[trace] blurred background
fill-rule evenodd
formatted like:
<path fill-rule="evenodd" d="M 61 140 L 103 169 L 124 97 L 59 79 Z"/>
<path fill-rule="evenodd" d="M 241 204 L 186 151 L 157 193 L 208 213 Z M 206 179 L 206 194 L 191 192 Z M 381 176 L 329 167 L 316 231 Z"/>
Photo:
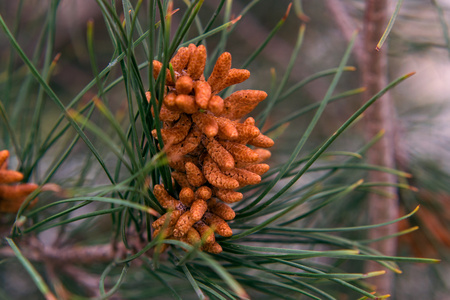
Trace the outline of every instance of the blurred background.
<path fill-rule="evenodd" d="M 400 225 L 401 229 L 418 225 L 421 229 L 399 239 L 397 254 L 439 258 L 443 260 L 440 265 L 424 265 L 406 264 L 401 266 L 403 273 L 395 276 L 395 289 L 392 299 L 450 299 L 450 251 L 450 127 L 448 123 L 450 119 L 450 45 L 447 25 L 450 21 L 450 0 L 410 0 L 404 2 L 389 38 L 382 51 L 387 51 L 389 76 L 391 80 L 410 72 L 417 73 L 392 91 L 391 95 L 397 114 L 390 116 L 395 120 L 396 140 L 401 150 L 396 160 L 399 168 L 413 174 L 410 184 L 419 188 L 418 192 L 401 192 L 399 196 L 402 214 L 410 212 L 420 203 L 421 209 L 414 217 Z M 293 84 L 314 73 L 337 66 L 348 44 L 348 34 L 356 30 L 361 30 L 364 11 L 364 1 L 350 0 L 329 0 L 325 1 L 303 1 L 304 15 L 298 16 L 291 12 L 285 24 L 257 59 L 248 68 L 253 76 L 239 87 L 268 90 L 272 76 L 282 77 L 290 58 L 302 20 L 307 22 L 305 38 L 290 79 Z M 102 15 L 95 0 L 60 0 L 58 12 L 54 55 L 61 54 L 51 81 L 52 87 L 67 104 L 93 77 L 86 42 L 86 25 L 88 20 L 93 20 L 95 25 L 95 50 L 99 69 L 105 68 L 113 54 L 110 40 L 105 28 Z M 254 6 L 238 24 L 225 49 L 233 54 L 233 66 L 239 67 L 264 40 L 285 13 L 290 1 L 286 0 L 273 1 L 263 0 Z M 29 57 L 35 56 L 34 50 L 50 0 L 28 0 L 24 1 L 0 1 L 0 13 Z M 366 99 L 357 95 L 329 105 L 309 147 L 313 148 L 336 130 Z M 294 94 L 273 111 L 272 120 L 282 117 L 296 108 L 320 101 L 324 96 L 331 79 L 325 78 L 312 82 Z M 5 35 L 0 32 L 0 88 L 7 79 L 19 83 L 26 71 L 21 61 L 13 54 Z M 281 161 L 289 155 L 293 146 L 289 141 L 298 136 L 298 129 L 305 128 L 310 116 L 296 120 L 281 134 L 273 155 L 274 161 Z M 1 270 L 0 279 L 14 290 L 20 290 L 22 299 L 34 294 L 33 284 L 26 281 L 26 277 L 18 266 L 17 270 Z M 358 222 L 364 219 L 363 206 L 350 203 L 339 207 L 345 214 L 326 220 L 335 226 L 344 226 L 346 222 Z M 337 141 L 333 148 L 342 150 L 357 149 L 363 142 L 363 127 L 357 126 Z M 361 76 L 358 69 L 345 75 L 337 88 L 337 93 L 361 87 Z M 209 0 L 204 2 L 200 16 L 207 20 L 221 1 Z M 124 91 L 110 92 L 110 101 L 119 109 L 124 105 Z M 233 11 L 240 12 L 249 1 L 233 0 Z M 21 91 L 1 89 L 0 97 L 13 97 Z M 14 78 L 6 78 L 8 67 L 16 70 Z M 186 5 L 181 1 L 174 1 L 174 7 L 184 9 Z M 213 37 L 207 41 L 213 46 L 219 40 Z M 18 9 L 22 9 L 21 19 L 15 18 Z M 47 105 L 49 115 L 57 108 Z M 121 70 L 113 69 L 113 77 L 118 76 Z M 84 96 L 88 101 L 95 91 Z M 352 58 L 351 65 L 357 66 L 357 60 Z M 179 20 L 174 14 L 174 28 Z"/>

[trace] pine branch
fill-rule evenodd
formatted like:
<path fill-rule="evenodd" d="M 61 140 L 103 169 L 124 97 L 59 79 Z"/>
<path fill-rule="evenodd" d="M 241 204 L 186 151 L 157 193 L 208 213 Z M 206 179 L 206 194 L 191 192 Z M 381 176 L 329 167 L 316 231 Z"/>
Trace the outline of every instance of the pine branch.
<path fill-rule="evenodd" d="M 387 51 L 385 47 L 382 51 L 376 51 L 375 48 L 387 24 L 389 12 L 389 5 L 387 0 L 366 0 L 363 34 L 363 48 L 361 60 L 361 68 L 363 84 L 366 89 L 365 98 L 369 98 L 383 88 L 388 83 L 387 72 Z M 365 118 L 367 140 L 371 138 L 381 131 L 385 131 L 385 136 L 368 151 L 368 163 L 391 168 L 395 168 L 395 142 L 394 138 L 395 128 L 395 115 L 392 102 L 388 93 L 367 111 Z M 381 223 L 396 218 L 398 214 L 398 201 L 396 187 L 383 187 L 383 193 L 395 196 L 388 197 L 373 193 L 369 196 L 368 212 L 371 223 Z M 377 277 L 371 281 L 377 288 L 377 292 L 384 294 L 392 292 L 393 284 L 393 273 L 389 273 L 384 276 Z M 386 239 L 373 244 L 373 248 L 386 255 L 394 255 L 396 250 L 396 239 Z M 397 229 L 395 225 L 391 225 L 371 231 L 369 235 L 370 239 L 375 239 L 395 233 Z M 379 172 L 369 172 L 370 181 L 379 181 L 395 183 L 397 178 L 393 175 Z M 373 261 L 367 264 L 367 272 L 379 268 Z"/>
<path fill-rule="evenodd" d="M 62 265 L 75 263 L 78 265 L 88 265 L 94 263 L 109 263 L 117 259 L 124 258 L 126 253 L 130 252 L 130 250 L 125 248 L 122 243 L 115 245 L 111 243 L 88 246 L 80 246 L 56 247 L 43 244 L 42 242 L 35 237 L 31 236 L 17 243 L 25 257 L 32 261 L 41 262 L 50 261 L 54 264 Z M 141 249 L 145 246 L 137 236 L 132 237 L 129 242 L 132 249 Z M 14 253 L 10 247 L 4 247 L 0 249 L 0 257 L 15 257 Z"/>

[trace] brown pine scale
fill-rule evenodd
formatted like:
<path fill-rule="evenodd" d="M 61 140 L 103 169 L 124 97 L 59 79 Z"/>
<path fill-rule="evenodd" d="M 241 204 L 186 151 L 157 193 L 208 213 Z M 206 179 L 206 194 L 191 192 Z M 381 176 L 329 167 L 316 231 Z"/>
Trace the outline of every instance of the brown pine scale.
<path fill-rule="evenodd" d="M 160 114 L 159 112 L 159 117 L 161 121 L 169 122 L 173 122 L 179 120 L 181 116 L 181 112 L 179 111 L 175 111 L 168 109 L 166 105 L 163 104 L 161 107 Z"/>
<path fill-rule="evenodd" d="M 259 155 L 259 158 L 257 162 L 255 163 L 259 163 L 264 161 L 270 158 L 271 156 L 271 152 L 269 150 L 265 149 L 257 149 L 253 150 Z"/>
<path fill-rule="evenodd" d="M 201 237 L 204 239 L 205 239 L 205 243 L 208 244 L 214 243 L 215 241 L 214 231 L 207 225 L 202 221 L 198 221 L 200 222 L 196 222 L 193 227 L 199 232 Z"/>
<path fill-rule="evenodd" d="M 167 219 L 169 218 L 169 220 L 167 224 L 167 226 L 172 227 L 175 225 L 181 215 L 182 211 L 180 210 L 175 210 L 171 212 L 168 212 L 162 216 L 152 223 L 152 227 L 155 229 L 159 229 L 165 225 Z"/>
<path fill-rule="evenodd" d="M 166 149 L 167 156 L 169 157 L 169 165 L 170 163 L 171 157 L 173 158 L 177 158 L 177 157 L 186 155 L 194 151 L 199 145 L 202 137 L 201 130 L 196 126 L 190 129 L 190 131 L 186 137 L 183 141 L 177 144 L 171 146 L 170 148 Z M 183 163 L 183 167 L 184 169 L 184 165 Z"/>
<path fill-rule="evenodd" d="M 195 198 L 205 200 L 205 201 L 210 199 L 212 196 L 212 191 L 209 187 L 205 186 L 200 186 L 195 192 Z"/>
<path fill-rule="evenodd" d="M 201 237 L 198 231 L 191 227 L 188 231 L 186 235 L 180 240 L 189 244 L 194 245 L 200 242 L 201 241 Z"/>
<path fill-rule="evenodd" d="M 236 161 L 245 162 L 254 162 L 258 160 L 259 159 L 259 155 L 251 149 L 248 147 L 242 144 L 229 141 L 220 141 L 220 143 L 233 157 Z"/>
<path fill-rule="evenodd" d="M 176 100 L 177 94 L 174 92 L 170 92 L 164 97 L 163 102 L 163 104 L 170 110 L 175 111 L 179 111 L 178 106 L 177 108 Z"/>
<path fill-rule="evenodd" d="M 208 77 L 208 82 L 211 87 L 211 91 L 215 92 L 219 91 L 224 88 L 218 89 L 222 86 L 226 79 L 228 73 L 229 73 L 231 66 L 231 54 L 228 52 L 223 52 L 218 58 L 211 74 L 209 78 Z"/>
<path fill-rule="evenodd" d="M 232 231 L 228 224 L 223 219 L 216 215 L 212 213 L 208 212 L 206 212 L 203 217 L 203 221 L 212 228 L 213 228 L 215 232 L 222 236 L 227 237 L 231 236 L 232 235 Z"/>
<path fill-rule="evenodd" d="M 267 164 L 252 164 L 245 167 L 244 168 L 244 169 L 256 174 L 260 175 L 260 176 L 267 172 L 269 170 L 270 166 Z"/>
<path fill-rule="evenodd" d="M 207 244 L 203 245 L 202 250 L 210 253 L 217 254 L 221 253 L 223 250 L 221 246 L 217 242 L 213 242 L 215 243 Z"/>
<path fill-rule="evenodd" d="M 186 171 L 185 166 L 186 163 L 189 162 L 195 163 L 199 160 L 194 157 L 189 157 L 178 155 L 170 155 L 168 154 L 169 166 L 173 169 L 181 172 L 185 172 Z"/>
<path fill-rule="evenodd" d="M 191 214 L 193 219 L 197 221 L 196 222 L 200 220 L 206 211 L 208 207 L 208 205 L 205 200 L 199 199 L 197 200 L 195 200 L 192 204 L 190 211 Z"/>
<path fill-rule="evenodd" d="M 252 117 L 248 117 L 243 123 L 243 124 L 248 125 L 255 126 L 256 122 L 254 118 Z"/>
<path fill-rule="evenodd" d="M 203 74 L 206 62 L 206 56 L 207 58 L 206 49 L 203 45 L 199 45 L 194 51 L 191 55 L 187 68 L 187 74 L 194 80 L 198 80 Z M 192 49 L 191 45 L 189 47 Z"/>
<path fill-rule="evenodd" d="M 232 231 L 227 222 L 233 220 L 236 215 L 232 207 L 227 205 L 243 200 L 243 194 L 234 190 L 240 187 L 260 183 L 262 174 L 268 171 L 269 165 L 260 163 L 270 157 L 270 151 L 261 148 L 267 148 L 273 145 L 273 140 L 262 134 L 251 117 L 241 121 L 242 117 L 253 110 L 267 95 L 264 91 L 250 90 L 237 91 L 224 99 L 217 93 L 228 87 L 242 82 L 248 79 L 251 73 L 246 69 L 231 69 L 231 55 L 227 52 L 220 55 L 209 78 L 205 81 L 204 72 L 207 55 L 204 45 L 196 46 L 192 43 L 187 47 L 180 48 L 170 62 L 176 78 L 172 78 L 168 68 L 166 78 L 166 93 L 159 116 L 162 123 L 161 132 L 164 144 L 170 144 L 163 148 L 167 155 L 169 166 L 174 169 L 171 176 L 178 184 L 178 200 L 169 195 L 162 185 L 155 185 L 153 193 L 161 204 L 168 212 L 155 221 L 152 225 L 156 233 L 166 224 L 165 238 L 176 239 L 192 245 L 202 242 L 201 250 L 217 254 L 223 249 L 215 240 L 214 232 L 225 237 L 232 236 Z M 162 64 L 154 61 L 154 74 L 155 80 L 161 71 Z M 246 145 L 256 146 L 255 150 Z"/>
<path fill-rule="evenodd" d="M 247 170 L 239 168 L 234 168 L 234 169 L 222 172 L 225 174 L 225 175 L 238 181 L 241 188 L 242 187 L 248 185 L 252 185 L 260 183 L 261 179 L 262 178 L 258 175 Z"/>
<path fill-rule="evenodd" d="M 178 171 L 173 171 L 172 174 L 172 178 L 183 188 L 188 188 L 192 189 L 194 188 L 190 183 L 188 179 L 186 174 L 182 172 Z"/>
<path fill-rule="evenodd" d="M 209 84 L 207 82 L 203 81 L 196 81 L 194 85 L 195 97 L 195 101 L 198 106 L 202 109 L 207 109 L 211 96 L 211 88 Z"/>
<path fill-rule="evenodd" d="M 239 192 L 234 191 L 229 189 L 222 189 L 214 188 L 214 192 L 215 196 L 219 198 L 221 200 L 226 203 L 233 203 L 241 201 L 243 198 L 243 194 Z"/>
<path fill-rule="evenodd" d="M 221 170 L 230 170 L 234 168 L 235 164 L 234 158 L 233 158 L 232 154 L 228 151 L 217 141 L 213 138 L 207 138 L 203 140 L 203 144 L 204 144 L 206 149 L 211 157 L 219 166 Z"/>
<path fill-rule="evenodd" d="M 7 163 L 5 163 L 9 156 L 9 151 L 7 150 L 1 150 L 0 153 L 0 168 L 1 168 L 5 167 L 6 170 L 6 164 Z"/>
<path fill-rule="evenodd" d="M 175 100 L 175 102 L 178 108 L 182 111 L 187 114 L 192 114 L 198 111 L 198 107 L 195 102 L 194 96 L 183 94 L 178 94 Z"/>
<path fill-rule="evenodd" d="M 163 66 L 161 62 L 154 60 L 153 61 L 153 75 L 154 79 L 157 79 L 162 69 L 162 65 Z M 173 86 L 174 84 L 172 77 L 170 73 L 170 70 L 166 68 L 165 81 L 167 86 L 168 85 Z"/>
<path fill-rule="evenodd" d="M 160 72 L 161 72 L 162 67 L 162 63 L 156 60 L 153 60 L 153 76 L 155 80 L 158 77 Z"/>
<path fill-rule="evenodd" d="M 267 97 L 267 93 L 263 91 L 253 90 L 240 90 L 242 91 L 237 91 L 232 94 L 225 99 L 224 100 L 224 111 L 222 116 L 233 120 L 242 118 L 242 117 L 250 112 L 262 101 Z"/>
<path fill-rule="evenodd" d="M 159 113 L 159 117 L 160 121 L 170 121 L 168 122 L 176 121 L 180 118 L 181 114 L 181 111 L 175 106 L 175 102 L 176 94 L 174 93 L 169 93 L 164 99 L 164 100 Z M 151 99 L 151 93 L 147 91 L 146 94 L 147 102 L 150 103 Z M 165 104 L 165 103 L 169 102 L 165 99 L 169 99 L 173 98 L 173 104 L 169 104 L 169 106 Z M 152 105 L 151 110 L 153 117 L 154 115 L 154 109 Z M 170 105 L 173 105 L 173 108 L 169 108 Z"/>
<path fill-rule="evenodd" d="M 235 140 L 235 142 L 238 142 L 242 144 L 246 144 L 247 142 L 248 141 L 260 135 L 260 130 L 255 126 L 254 125 L 237 123 L 236 125 L 235 123 L 235 127 L 238 133 L 238 139 Z"/>
<path fill-rule="evenodd" d="M 219 115 L 222 113 L 224 106 L 224 101 L 221 97 L 217 95 L 213 95 L 209 100 L 207 108 L 210 111 L 215 115 Z"/>
<path fill-rule="evenodd" d="M 236 140 L 239 136 L 239 132 L 237 128 L 235 123 L 228 119 L 220 117 L 219 116 L 216 120 L 219 126 L 220 138 L 225 139 Z"/>
<path fill-rule="evenodd" d="M 33 183 L 18 183 L 23 180 L 23 174 L 19 172 L 13 170 L 9 170 L 7 164 L 7 160 L 10 154 L 8 150 L 2 150 L 0 153 L 0 213 L 17 213 L 20 208 L 22 204 L 28 196 L 38 188 L 38 185 Z M 30 203 L 30 207 L 34 205 L 38 200 L 37 198 Z"/>
<path fill-rule="evenodd" d="M 191 162 L 187 162 L 185 165 L 187 179 L 190 184 L 195 187 L 199 187 L 206 183 L 206 180 L 202 172 L 195 164 Z"/>
<path fill-rule="evenodd" d="M 38 185 L 33 183 L 23 183 L 16 185 L 0 185 L 0 213 L 17 213 L 25 199 L 26 199 L 28 195 L 35 191 L 38 187 Z M 37 201 L 37 198 L 31 202 L 29 207 L 34 206 Z"/>
<path fill-rule="evenodd" d="M 189 44 L 187 48 L 188 48 L 190 55 L 190 60 L 192 60 L 193 54 L 198 48 L 196 48 L 198 47 L 194 45 L 196 44 L 191 44 L 193 43 Z M 206 50 L 206 48 L 204 49 Z M 206 51 L 204 52 L 206 53 Z M 206 63 L 206 60 L 205 61 Z"/>
<path fill-rule="evenodd" d="M 161 134 L 163 141 L 165 145 L 169 145 L 176 144 L 183 141 L 186 137 L 191 127 L 192 123 L 191 119 L 187 115 L 183 114 L 179 119 L 172 127 L 165 129 L 166 128 L 161 129 Z M 157 135 L 156 129 L 152 130 L 152 134 L 156 139 Z"/>
<path fill-rule="evenodd" d="M 0 185 L 0 203 L 1 201 L 12 200 L 16 200 L 23 199 L 35 190 L 39 186 L 33 183 L 22 183 L 24 184 L 12 185 Z"/>
<path fill-rule="evenodd" d="M 181 76 L 176 80 L 175 87 L 177 93 L 180 94 L 189 94 L 192 90 L 194 87 L 194 83 L 191 77 L 187 76 Z"/>
<path fill-rule="evenodd" d="M 235 213 L 233 209 L 224 203 L 220 202 L 215 199 L 211 199 L 208 203 L 208 208 L 211 212 L 225 220 L 233 220 L 235 217 Z"/>
<path fill-rule="evenodd" d="M 155 229 L 152 235 L 153 238 L 156 238 L 160 233 L 164 239 L 165 238 L 171 236 L 173 232 L 174 227 L 170 227 L 170 226 L 161 231 L 162 229 L 163 228 Z"/>
<path fill-rule="evenodd" d="M 183 187 L 179 194 L 180 201 L 185 205 L 187 206 L 191 206 L 192 203 L 195 199 L 195 195 L 193 189 L 189 187 Z"/>
<path fill-rule="evenodd" d="M 248 142 L 248 144 L 249 144 L 256 147 L 265 148 L 269 148 L 273 146 L 274 145 L 274 141 L 270 138 L 269 137 L 262 134 L 260 134 L 260 135 L 253 139 Z"/>
<path fill-rule="evenodd" d="M 241 83 L 248 79 L 250 77 L 250 73 L 248 70 L 244 69 L 230 69 L 227 76 L 220 86 L 216 87 L 217 90 L 222 90 L 230 86 Z"/>
<path fill-rule="evenodd" d="M 198 113 L 193 113 L 192 118 L 194 122 L 202 131 L 207 137 L 213 137 L 217 135 L 219 130 L 219 126 L 215 118 L 211 115 L 206 113 L 198 112 Z"/>
<path fill-rule="evenodd" d="M 171 62 L 173 71 L 178 73 L 182 71 L 187 65 L 189 61 L 190 56 L 190 52 L 188 48 L 186 47 L 181 47 L 170 61 Z"/>
<path fill-rule="evenodd" d="M 19 172 L 11 170 L 0 170 L 0 183 L 7 184 L 17 182 L 23 180 L 23 174 Z"/>
<path fill-rule="evenodd" d="M 209 155 L 204 160 L 203 168 L 203 172 L 205 176 L 209 183 L 215 187 L 219 188 L 228 189 L 235 189 L 239 187 L 239 183 L 237 180 L 227 176 L 221 171 L 219 167 Z"/>
<path fill-rule="evenodd" d="M 159 203 L 160 203 L 162 207 L 170 210 L 174 210 L 180 207 L 178 205 L 182 203 L 171 196 L 168 193 L 162 185 L 155 185 L 153 192 Z"/>
<path fill-rule="evenodd" d="M 189 211 L 188 211 L 183 214 L 180 217 L 177 221 L 174 227 L 173 234 L 176 238 L 180 238 L 184 236 L 188 231 L 198 220 L 195 220 L 192 216 L 191 212 Z"/>

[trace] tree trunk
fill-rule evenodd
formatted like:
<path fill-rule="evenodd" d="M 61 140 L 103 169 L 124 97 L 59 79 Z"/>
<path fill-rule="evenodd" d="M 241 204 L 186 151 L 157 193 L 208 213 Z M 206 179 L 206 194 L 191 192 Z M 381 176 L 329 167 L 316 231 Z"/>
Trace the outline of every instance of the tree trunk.
<path fill-rule="evenodd" d="M 363 33 L 363 39 L 360 64 L 362 75 L 363 84 L 367 89 L 365 95 L 366 100 L 374 95 L 388 84 L 387 65 L 387 54 L 386 45 L 378 52 L 375 48 L 387 25 L 389 13 L 389 5 L 387 0 L 366 0 Z M 382 99 L 378 100 L 372 107 L 368 109 L 365 116 L 367 139 L 372 139 L 380 130 L 385 130 L 385 136 L 369 150 L 367 156 L 369 164 L 379 165 L 395 169 L 395 113 L 389 94 L 385 94 Z M 369 216 L 371 224 L 381 223 L 393 220 L 398 217 L 398 201 L 395 187 L 382 187 L 382 192 L 393 196 L 383 196 L 379 194 L 370 194 L 369 199 Z M 390 272 L 383 276 L 374 277 L 370 282 L 375 285 L 378 293 L 383 294 L 391 294 L 393 290 L 394 273 Z M 385 255 L 396 255 L 396 239 L 389 239 L 373 243 L 372 247 Z M 371 230 L 368 238 L 375 239 L 395 233 L 397 229 L 395 224 Z M 396 183 L 395 175 L 379 172 L 370 172 L 369 177 L 370 182 L 385 182 Z M 380 265 L 374 262 L 368 262 L 366 271 L 373 271 L 382 269 Z"/>

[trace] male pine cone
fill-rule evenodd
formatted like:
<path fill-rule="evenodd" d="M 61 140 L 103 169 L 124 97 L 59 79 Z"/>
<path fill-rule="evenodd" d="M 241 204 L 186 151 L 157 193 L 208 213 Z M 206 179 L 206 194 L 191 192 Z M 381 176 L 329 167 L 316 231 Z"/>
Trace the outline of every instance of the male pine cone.
<path fill-rule="evenodd" d="M 220 253 L 223 249 L 215 240 L 214 232 L 222 236 L 228 237 L 232 235 L 232 231 L 226 221 L 234 219 L 236 213 L 227 205 L 242 200 L 243 194 L 234 190 L 240 187 L 260 183 L 262 174 L 268 171 L 269 166 L 261 162 L 270 157 L 270 151 L 260 148 L 269 148 L 274 144 L 273 140 L 262 134 L 255 124 L 255 120 L 250 117 L 241 122 L 241 118 L 252 111 L 267 95 L 264 91 L 252 90 L 243 90 L 235 92 L 223 100 L 218 94 L 223 89 L 242 82 L 249 78 L 250 72 L 246 69 L 231 69 L 231 55 L 227 52 L 220 55 L 209 78 L 205 81 L 204 72 L 207 56 L 205 47 L 191 44 L 187 47 L 181 47 L 170 61 L 173 73 L 167 68 L 165 79 L 166 91 L 158 118 L 163 122 L 161 134 L 169 165 L 173 169 L 172 176 L 181 188 L 178 194 L 179 201 L 171 196 L 162 185 L 155 185 L 153 192 L 161 205 L 168 212 L 152 223 L 155 238 L 164 228 L 164 237 L 168 239 L 177 239 L 193 245 L 202 242 L 202 250 L 213 253 Z M 158 78 L 162 68 L 162 63 L 153 60 L 153 77 Z M 153 130 L 152 134 L 157 139 L 157 131 Z M 150 103 L 151 95 L 148 91 L 147 99 Z M 257 147 L 253 149 L 246 145 Z"/>

